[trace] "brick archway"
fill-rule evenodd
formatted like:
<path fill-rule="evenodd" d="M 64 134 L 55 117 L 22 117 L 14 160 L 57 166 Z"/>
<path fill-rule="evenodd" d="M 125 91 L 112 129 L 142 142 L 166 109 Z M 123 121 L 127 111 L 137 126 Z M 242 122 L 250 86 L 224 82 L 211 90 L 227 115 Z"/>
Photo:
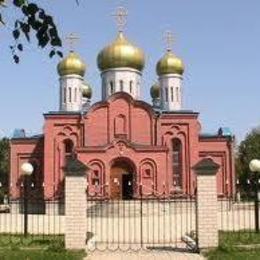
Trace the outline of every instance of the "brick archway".
<path fill-rule="evenodd" d="M 135 166 L 132 161 L 127 158 L 118 158 L 114 160 L 113 160 L 111 164 L 110 173 L 110 198 L 113 199 L 132 199 L 134 194 L 134 180 Z"/>

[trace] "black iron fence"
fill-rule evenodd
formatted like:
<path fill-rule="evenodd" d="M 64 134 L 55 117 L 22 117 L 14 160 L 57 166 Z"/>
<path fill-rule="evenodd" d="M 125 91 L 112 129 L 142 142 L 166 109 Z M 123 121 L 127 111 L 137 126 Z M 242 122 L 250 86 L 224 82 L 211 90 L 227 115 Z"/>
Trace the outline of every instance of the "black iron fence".
<path fill-rule="evenodd" d="M 24 183 L 20 183 L 7 188 L 0 184 L 0 189 L 2 196 L 0 202 L 0 246 L 13 245 L 20 245 L 24 244 L 27 245 L 43 243 L 50 240 L 54 240 L 59 242 L 64 243 L 64 197 L 54 196 L 47 199 L 44 197 L 43 190 L 43 186 L 38 187 L 31 183 L 26 187 Z"/>
<path fill-rule="evenodd" d="M 255 184 L 253 181 L 247 180 L 247 182 L 242 185 L 237 181 L 237 192 L 235 197 L 218 198 L 218 204 L 219 208 L 218 219 L 219 223 L 218 223 L 220 234 L 220 238 L 233 244 L 239 243 L 247 244 L 251 244 L 260 243 L 260 237 L 259 226 L 260 220 L 259 215 L 260 195 L 258 187 L 258 180 Z"/>
<path fill-rule="evenodd" d="M 110 250 L 114 251 L 119 250 L 127 251 L 128 250 L 135 250 L 157 248 L 176 248 L 184 250 L 196 250 L 196 201 L 194 197 L 185 195 L 181 196 L 169 196 L 164 193 L 160 194 L 154 193 L 148 197 L 142 196 L 128 200 L 106 198 L 102 197 L 98 198 L 98 193 L 94 193 L 88 194 L 87 207 L 87 225 L 88 237 L 87 246 L 89 250 Z"/>
<path fill-rule="evenodd" d="M 196 250 L 196 200 L 194 196 L 176 194 L 170 197 L 165 193 L 159 194 L 155 191 L 147 196 L 127 200 L 117 199 L 113 200 L 107 196 L 99 197 L 98 193 L 87 194 L 87 227 L 86 231 L 88 235 L 87 246 L 90 250 L 138 250 L 148 248 L 176 248 L 186 250 Z M 64 208 L 64 197 L 56 195 L 47 199 L 43 196 L 43 187 L 36 187 L 32 184 L 25 192 L 24 185 L 20 184 L 10 190 L 0 184 L 0 191 L 2 195 L 0 201 L 0 245 L 17 245 L 22 244 L 27 245 L 32 244 L 36 245 L 45 241 L 58 241 L 64 244 L 64 227 L 65 223 Z M 225 241 L 230 241 L 236 243 L 260 243 L 259 222 L 259 195 L 253 190 L 244 191 L 240 193 L 237 188 L 237 195 L 233 197 L 223 197 L 218 199 L 218 224 L 221 238 L 225 236 Z M 56 190 L 57 186 L 52 188 Z"/>

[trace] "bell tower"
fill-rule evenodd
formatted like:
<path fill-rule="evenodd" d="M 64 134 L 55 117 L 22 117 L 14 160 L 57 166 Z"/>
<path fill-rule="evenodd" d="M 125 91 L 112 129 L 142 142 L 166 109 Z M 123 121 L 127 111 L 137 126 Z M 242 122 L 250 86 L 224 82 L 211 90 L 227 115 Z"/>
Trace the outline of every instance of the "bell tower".
<path fill-rule="evenodd" d="M 81 59 L 79 55 L 72 50 L 74 43 L 78 38 L 72 34 L 67 38 L 70 44 L 70 51 L 68 55 L 59 63 L 57 67 L 58 73 L 60 77 L 60 102 L 59 108 L 60 106 L 60 111 L 81 111 L 82 107 L 82 88 L 86 67 L 85 63 Z"/>
<path fill-rule="evenodd" d="M 165 55 L 158 61 L 156 68 L 159 83 L 160 87 L 160 106 L 162 110 L 171 111 L 178 110 L 182 110 L 182 84 L 184 69 L 184 65 L 181 59 L 176 56 L 173 52 L 171 46 L 173 42 L 173 37 L 171 32 L 166 32 L 166 36 L 165 36 L 167 47 Z"/>

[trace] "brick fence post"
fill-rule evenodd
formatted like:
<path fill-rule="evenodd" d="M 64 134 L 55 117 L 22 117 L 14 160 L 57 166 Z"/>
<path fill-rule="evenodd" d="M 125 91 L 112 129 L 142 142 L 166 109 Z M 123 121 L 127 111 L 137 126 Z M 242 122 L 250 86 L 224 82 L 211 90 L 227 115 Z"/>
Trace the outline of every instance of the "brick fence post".
<path fill-rule="evenodd" d="M 197 230 L 198 246 L 199 250 L 214 248 L 218 247 L 218 214 L 217 193 L 217 189 L 216 174 L 220 166 L 210 158 L 205 158 L 198 162 L 193 168 L 196 174 L 197 184 L 197 210 L 196 214 L 197 224 Z"/>
<path fill-rule="evenodd" d="M 65 172 L 65 248 L 67 249 L 78 250 L 85 249 L 86 245 L 86 188 L 86 171 L 88 170 L 87 166 L 82 163 L 78 160 L 74 158 L 69 158 L 66 166 L 64 170 Z"/>

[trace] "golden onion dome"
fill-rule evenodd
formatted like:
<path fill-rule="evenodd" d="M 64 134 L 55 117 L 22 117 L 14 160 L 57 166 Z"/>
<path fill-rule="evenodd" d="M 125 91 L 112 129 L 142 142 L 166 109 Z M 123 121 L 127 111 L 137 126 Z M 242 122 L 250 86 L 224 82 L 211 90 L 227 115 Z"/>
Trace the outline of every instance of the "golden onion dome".
<path fill-rule="evenodd" d="M 60 76 L 62 76 L 74 74 L 84 77 L 84 76 L 86 69 L 86 65 L 82 60 L 78 54 L 74 52 L 70 52 L 67 57 L 66 57 L 58 64 L 57 69 Z"/>
<path fill-rule="evenodd" d="M 142 71 L 144 67 L 145 61 L 144 55 L 143 51 L 139 48 L 130 43 L 125 37 L 122 32 L 119 32 L 118 36 L 115 41 L 110 44 L 103 49 L 101 51 L 98 55 L 97 59 L 98 67 L 102 71 L 113 68 L 129 67 L 137 70 Z"/>
<path fill-rule="evenodd" d="M 160 98 L 160 87 L 158 83 L 154 83 L 156 84 L 153 84 L 150 90 L 150 94 L 153 99 L 156 99 Z"/>
<path fill-rule="evenodd" d="M 177 74 L 182 75 L 184 72 L 184 64 L 182 60 L 174 55 L 174 53 L 170 51 L 166 51 L 168 52 L 158 61 L 156 68 L 157 73 L 160 77 L 160 75 L 171 74 Z"/>
<path fill-rule="evenodd" d="M 84 98 L 91 99 L 92 95 L 92 90 L 91 86 L 87 83 L 83 83 L 82 86 L 82 95 Z"/>

